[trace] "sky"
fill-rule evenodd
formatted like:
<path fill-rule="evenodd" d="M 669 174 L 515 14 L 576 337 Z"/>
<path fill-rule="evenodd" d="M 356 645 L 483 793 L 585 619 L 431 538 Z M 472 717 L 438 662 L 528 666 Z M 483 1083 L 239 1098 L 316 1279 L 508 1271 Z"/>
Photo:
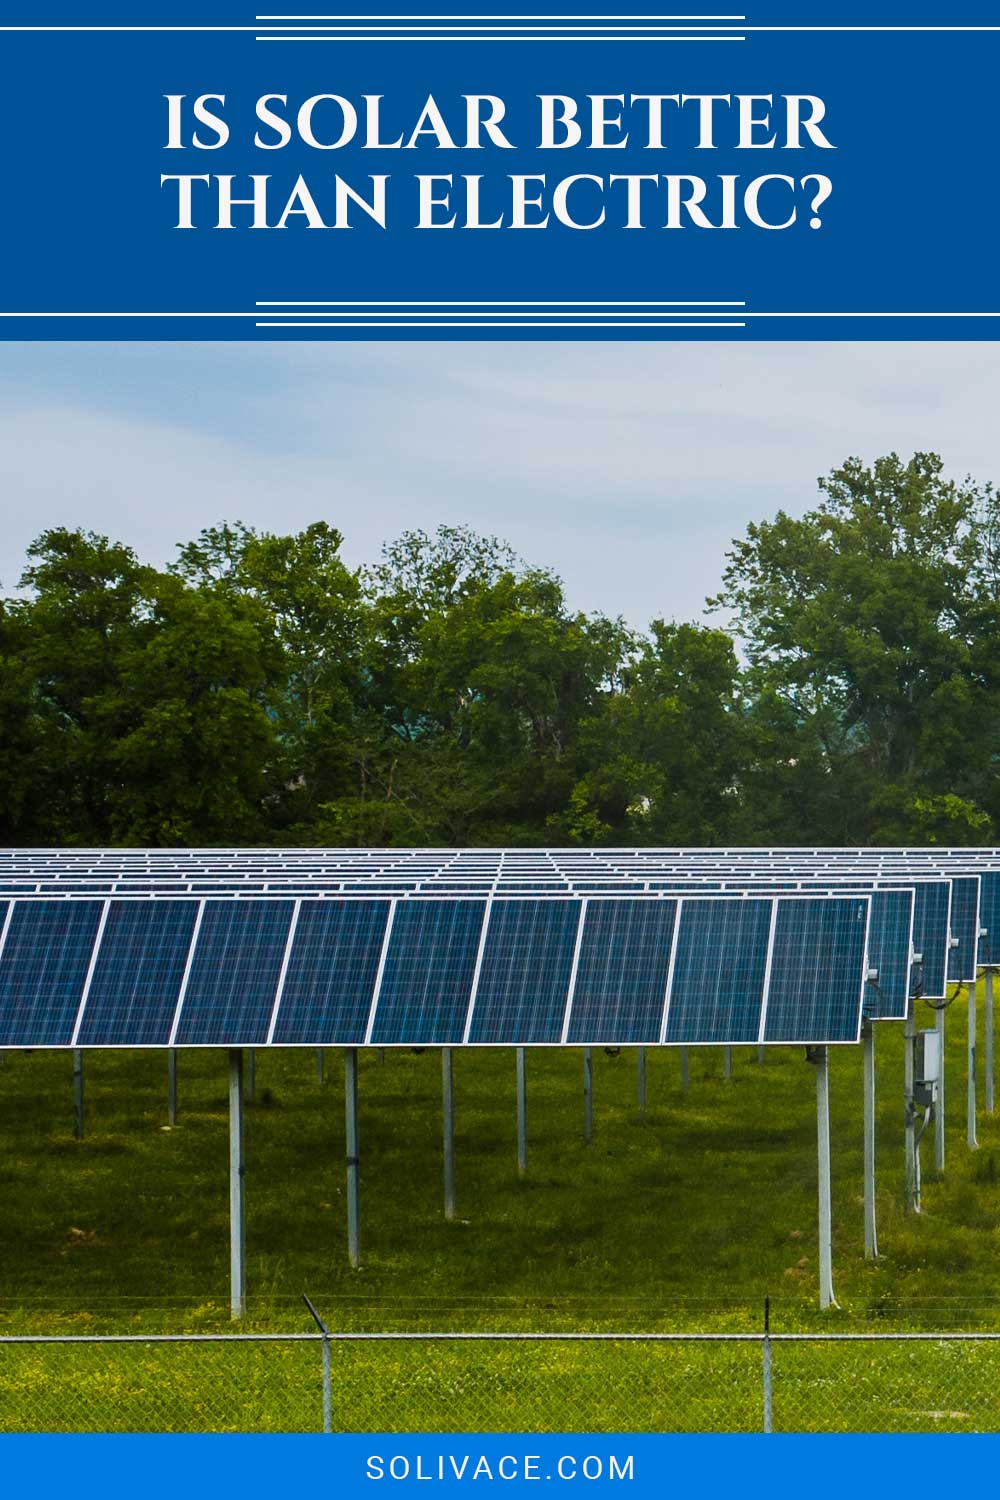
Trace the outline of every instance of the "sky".
<path fill-rule="evenodd" d="M 463 524 L 504 538 L 528 561 L 559 573 L 572 608 L 621 615 L 638 629 L 654 618 L 696 619 L 719 584 L 727 546 L 751 523 L 782 509 L 799 515 L 817 501 L 816 480 L 851 454 L 870 460 L 885 452 L 937 451 L 953 476 L 1000 480 L 1000 345 L 987 343 L 462 343 L 70 344 L 0 343 L 0 591 L 15 591 L 29 540 L 47 526 L 85 527 L 131 544 L 143 559 L 162 566 L 178 542 L 225 518 L 284 532 L 323 518 L 344 533 L 344 556 L 351 565 L 376 560 L 382 544 L 407 529 Z"/>

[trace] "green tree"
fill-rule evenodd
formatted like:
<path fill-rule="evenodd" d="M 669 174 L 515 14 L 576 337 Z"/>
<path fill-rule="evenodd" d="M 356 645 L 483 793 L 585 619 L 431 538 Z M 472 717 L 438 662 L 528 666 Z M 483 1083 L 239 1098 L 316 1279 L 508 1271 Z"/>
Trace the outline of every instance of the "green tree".
<path fill-rule="evenodd" d="M 992 487 L 946 479 L 938 456 L 919 452 L 905 463 L 893 453 L 868 466 L 853 458 L 820 482 L 821 502 L 799 520 L 780 511 L 773 521 L 752 525 L 729 553 L 722 593 L 709 603 L 731 610 L 761 701 L 788 706 L 797 748 L 806 747 L 807 784 L 820 760 L 833 793 L 803 812 L 814 828 L 835 829 L 847 842 L 924 837 L 941 821 L 941 797 L 951 798 L 948 817 L 984 833 L 982 766 L 991 764 L 997 748 L 997 685 L 980 658 L 996 659 L 997 611 L 984 612 L 973 581 L 981 559 L 982 517 L 993 508 Z"/>

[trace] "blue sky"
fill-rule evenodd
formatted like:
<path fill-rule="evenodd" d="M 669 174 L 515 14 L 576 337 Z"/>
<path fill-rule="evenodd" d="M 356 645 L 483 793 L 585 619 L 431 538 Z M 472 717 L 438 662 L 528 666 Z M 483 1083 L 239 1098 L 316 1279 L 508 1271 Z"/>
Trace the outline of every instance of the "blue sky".
<path fill-rule="evenodd" d="M 409 528 L 461 523 L 505 537 L 527 560 L 552 567 L 563 577 L 573 606 L 622 614 L 637 627 L 656 617 L 695 619 L 719 581 L 725 546 L 751 522 L 783 508 L 801 513 L 816 499 L 816 478 L 848 456 L 925 448 L 941 452 L 952 474 L 1000 479 L 1000 444 L 994 410 L 1000 382 L 1000 346 L 992 344 L 109 344 L 0 344 L 0 586 L 14 590 L 29 539 L 47 525 L 86 526 L 130 543 L 149 562 L 168 561 L 176 542 L 225 517 L 280 531 L 323 518 L 342 530 L 349 562 L 374 560 L 382 543 Z"/>

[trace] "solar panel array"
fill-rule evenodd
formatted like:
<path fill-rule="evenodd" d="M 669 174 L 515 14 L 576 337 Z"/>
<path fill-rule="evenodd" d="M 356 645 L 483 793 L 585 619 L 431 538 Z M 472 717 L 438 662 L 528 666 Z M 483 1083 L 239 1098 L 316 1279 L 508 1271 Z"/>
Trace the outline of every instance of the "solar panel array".
<path fill-rule="evenodd" d="M 902 1018 L 913 992 L 935 997 L 1000 956 L 1000 854 L 993 850 L 679 849 L 507 850 L 0 850 L 0 1046 L 503 1045 L 855 1041 L 862 1019 Z"/>

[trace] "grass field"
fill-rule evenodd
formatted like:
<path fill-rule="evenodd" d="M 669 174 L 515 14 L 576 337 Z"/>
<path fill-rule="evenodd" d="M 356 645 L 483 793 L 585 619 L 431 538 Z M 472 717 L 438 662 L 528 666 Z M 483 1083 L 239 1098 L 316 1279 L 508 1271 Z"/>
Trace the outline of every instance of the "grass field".
<path fill-rule="evenodd" d="M 583 1143 L 582 1061 L 579 1051 L 534 1051 L 528 1057 L 530 1171 L 522 1181 L 516 1170 L 513 1053 L 461 1052 L 455 1058 L 458 1220 L 448 1224 L 442 1214 L 439 1053 L 364 1053 L 360 1065 L 363 1265 L 352 1271 L 346 1255 L 342 1066 L 331 1051 L 321 1086 L 312 1050 L 257 1055 L 255 1100 L 247 1117 L 248 1330 L 310 1330 L 301 1295 L 307 1291 L 333 1330 L 760 1330 L 766 1293 L 775 1330 L 1000 1329 L 1000 1120 L 980 1112 L 979 1152 L 965 1145 L 965 997 L 948 1011 L 948 1166 L 943 1181 L 934 1181 L 932 1143 L 924 1143 L 924 1214 L 902 1214 L 902 1033 L 897 1025 L 877 1029 L 879 1261 L 866 1264 L 862 1254 L 861 1050 L 832 1050 L 834 1276 L 840 1310 L 821 1315 L 816 1305 L 815 1075 L 799 1050 L 737 1050 L 733 1080 L 724 1080 L 721 1050 L 692 1051 L 689 1090 L 683 1092 L 677 1052 L 649 1052 L 647 1113 L 637 1112 L 635 1055 L 595 1053 L 595 1133 L 590 1146 Z M 87 1138 L 74 1141 L 70 1056 L 8 1053 L 0 1070 L 0 1333 L 228 1331 L 227 1065 L 224 1053 L 181 1053 L 179 1124 L 167 1126 L 165 1055 L 112 1053 L 87 1056 Z M 584 1426 L 595 1425 L 589 1403 L 614 1387 L 626 1416 L 653 1377 L 634 1349 L 589 1356 L 587 1380 L 570 1380 Z M 353 1425 L 376 1426 L 370 1355 L 353 1348 L 338 1354 L 341 1391 L 357 1388 Z M 689 1409 L 684 1425 L 711 1426 L 713 1366 L 691 1352 L 680 1370 Z M 59 1386 L 53 1352 L 35 1350 L 8 1369 L 8 1399 Z M 502 1346 L 488 1355 L 497 1376 L 490 1389 L 542 1418 L 523 1367 L 517 1377 Z M 419 1390 L 422 1377 L 410 1353 L 381 1353 L 380 1383 Z M 95 1394 L 109 1367 L 85 1352 L 73 1367 L 71 1385 Z M 435 1369 L 447 1368 L 453 1409 L 461 1409 L 462 1371 L 449 1351 Z M 552 1345 L 545 1389 L 554 1389 L 570 1355 Z M 282 1357 L 318 1368 L 316 1346 L 282 1346 Z M 857 1373 L 842 1364 L 839 1393 L 845 1400 Z M 187 1353 L 178 1393 L 201 1356 Z M 753 1381 L 746 1399 L 755 1425 L 758 1399 Z M 671 1425 L 654 1402 L 654 1426 Z M 930 1388 L 919 1409 L 935 1410 Z"/>

